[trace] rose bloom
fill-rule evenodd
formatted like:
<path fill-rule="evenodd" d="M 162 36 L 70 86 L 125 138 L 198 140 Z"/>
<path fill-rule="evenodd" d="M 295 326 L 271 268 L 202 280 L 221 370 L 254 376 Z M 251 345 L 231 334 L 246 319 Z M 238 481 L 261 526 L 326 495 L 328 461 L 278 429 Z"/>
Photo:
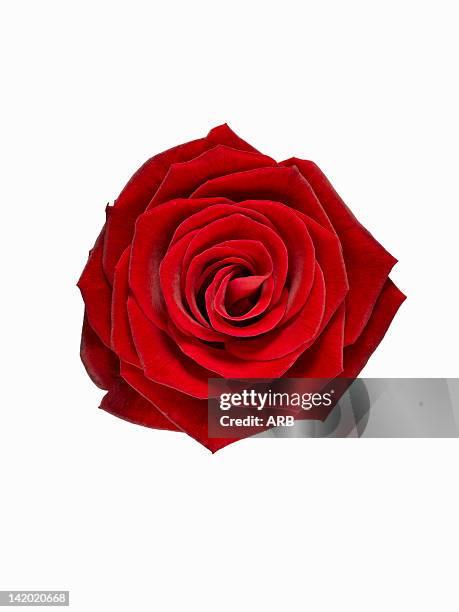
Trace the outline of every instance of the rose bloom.
<path fill-rule="evenodd" d="M 405 297 L 387 276 L 396 261 L 355 218 L 314 162 L 294 158 L 278 163 L 240 139 L 226 124 L 213 129 L 205 138 L 186 143 L 152 157 L 134 174 L 113 205 L 106 208 L 106 220 L 78 283 L 85 303 L 81 348 L 82 361 L 95 384 L 108 391 L 100 404 L 103 409 L 126 420 L 149 427 L 186 432 L 214 452 L 234 439 L 209 439 L 207 428 L 208 379 L 213 378 L 355 378 L 380 342 Z"/>

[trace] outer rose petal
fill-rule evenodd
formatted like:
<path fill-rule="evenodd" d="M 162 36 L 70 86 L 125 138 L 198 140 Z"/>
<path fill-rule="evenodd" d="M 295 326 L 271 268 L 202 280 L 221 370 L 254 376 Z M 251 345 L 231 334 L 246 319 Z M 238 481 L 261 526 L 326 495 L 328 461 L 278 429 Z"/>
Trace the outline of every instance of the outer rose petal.
<path fill-rule="evenodd" d="M 309 184 L 296 168 L 278 167 L 269 167 L 235 173 L 208 181 L 194 191 L 191 197 L 195 198 L 210 197 L 226 197 L 236 202 L 255 199 L 262 200 L 269 200 L 286 204 L 310 217 L 327 229 L 332 229 L 330 222 L 320 202 Z"/>
<path fill-rule="evenodd" d="M 193 159 L 185 162 L 173 164 L 152 199 L 148 207 L 148 209 L 172 199 L 186 197 L 203 183 L 210 179 L 240 171 L 244 171 L 265 166 L 276 166 L 276 162 L 269 157 L 256 153 L 238 150 L 221 145 L 217 145 L 216 147 L 205 152 Z"/>
<path fill-rule="evenodd" d="M 86 306 L 86 315 L 93 329 L 106 346 L 110 347 L 111 313 L 111 288 L 104 274 L 102 264 L 102 254 L 104 234 L 103 229 L 90 253 L 87 263 L 77 284 L 80 290 Z"/>
<path fill-rule="evenodd" d="M 257 149 L 242 139 L 225 123 L 212 129 L 207 136 L 207 140 L 215 144 L 222 144 L 237 149 L 245 151 L 250 151 L 258 153 Z"/>
<path fill-rule="evenodd" d="M 343 342 L 345 311 L 344 304 L 342 304 L 335 313 L 326 327 L 314 344 L 301 355 L 290 370 L 285 375 L 286 378 L 332 378 L 340 374 L 343 368 Z"/>
<path fill-rule="evenodd" d="M 145 210 L 172 164 L 187 161 L 218 145 L 224 145 L 241 150 L 257 152 L 254 148 L 240 138 L 225 124 L 210 131 L 207 137 L 189 142 L 167 150 L 149 159 L 131 178 L 117 199 L 113 207 L 107 207 L 106 237 L 103 258 L 103 266 L 109 282 L 113 282 L 114 269 L 122 253 L 132 240 L 136 220 Z"/>
<path fill-rule="evenodd" d="M 109 391 L 102 400 L 100 408 L 116 416 L 133 423 L 153 428 L 177 431 L 181 430 L 173 423 L 149 401 L 142 396 L 123 380 L 118 378 L 117 382 L 111 387 Z"/>
<path fill-rule="evenodd" d="M 365 328 L 355 343 L 349 346 L 344 349 L 344 370 L 340 376 L 346 378 L 353 378 L 357 376 L 364 366 L 383 338 L 400 306 L 407 297 L 395 286 L 391 279 L 387 279 L 374 307 L 372 314 Z"/>
<path fill-rule="evenodd" d="M 140 368 L 140 363 L 134 343 L 130 327 L 127 309 L 127 303 L 129 295 L 129 287 L 128 282 L 130 253 L 131 247 L 127 247 L 123 253 L 115 269 L 112 300 L 112 331 L 111 338 L 112 346 L 121 359 Z"/>
<path fill-rule="evenodd" d="M 296 166 L 311 186 L 325 210 L 341 241 L 349 284 L 349 291 L 346 301 L 345 345 L 352 344 L 358 338 L 370 316 L 375 303 L 391 269 L 397 260 L 385 250 L 357 220 L 341 199 L 320 169 L 312 162 L 293 158 L 281 163 Z"/>
<path fill-rule="evenodd" d="M 206 398 L 208 390 L 207 385 L 208 378 L 213 378 L 213 374 L 182 354 L 176 343 L 164 332 L 158 328 L 144 314 L 134 298 L 130 297 L 128 301 L 128 309 L 130 324 L 135 345 L 141 361 L 145 375 L 151 380 L 201 399 Z"/>
<path fill-rule="evenodd" d="M 189 356 L 191 363 L 198 363 L 203 367 L 225 378 L 263 378 L 280 377 L 288 370 L 303 351 L 302 347 L 282 357 L 265 361 L 244 361 L 232 355 L 225 350 L 208 347 L 191 337 L 185 335 L 175 328 L 171 328 L 171 334 L 183 353 Z M 174 386 L 183 385 L 183 381 L 175 382 Z M 218 377 L 211 374 L 207 378 Z M 206 378 L 202 383 L 208 382 Z"/>
<path fill-rule="evenodd" d="M 83 363 L 90 377 L 97 386 L 103 389 L 108 389 L 112 386 L 119 375 L 119 360 L 115 354 L 103 344 L 88 322 L 86 315 L 83 321 L 80 355 Z"/>
<path fill-rule="evenodd" d="M 103 266 L 108 279 L 112 283 L 116 264 L 125 248 L 129 245 L 132 239 L 136 220 L 145 210 L 165 176 L 171 164 L 188 160 L 197 156 L 214 145 L 205 139 L 200 139 L 172 148 L 149 159 L 131 178 L 115 202 L 113 207 L 107 207 L 106 236 L 103 257 Z"/>
<path fill-rule="evenodd" d="M 142 395 L 155 405 L 172 422 L 183 431 L 214 452 L 236 441 L 237 439 L 208 438 L 208 413 L 207 400 L 200 400 L 181 393 L 168 387 L 156 383 L 146 378 L 140 370 L 128 364 L 122 364 L 121 372 L 124 379 Z"/>

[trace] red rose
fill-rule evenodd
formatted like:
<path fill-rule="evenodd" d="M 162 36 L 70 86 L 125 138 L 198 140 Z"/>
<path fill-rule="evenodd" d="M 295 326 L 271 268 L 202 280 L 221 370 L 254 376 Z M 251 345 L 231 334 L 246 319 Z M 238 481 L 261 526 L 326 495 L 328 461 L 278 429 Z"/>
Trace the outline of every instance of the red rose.
<path fill-rule="evenodd" d="M 148 160 L 132 177 L 113 206 L 106 207 L 107 220 L 95 244 L 78 284 L 86 306 L 80 355 L 90 376 L 99 387 L 108 390 L 100 407 L 130 421 L 150 427 L 184 431 L 214 451 L 232 441 L 207 438 L 207 387 L 209 378 L 265 378 L 276 377 L 305 378 L 356 377 L 381 340 L 405 297 L 387 276 L 396 261 L 354 217 L 315 163 L 294 158 L 278 163 L 255 150 L 224 125 L 213 129 L 207 137 L 173 148 Z"/>

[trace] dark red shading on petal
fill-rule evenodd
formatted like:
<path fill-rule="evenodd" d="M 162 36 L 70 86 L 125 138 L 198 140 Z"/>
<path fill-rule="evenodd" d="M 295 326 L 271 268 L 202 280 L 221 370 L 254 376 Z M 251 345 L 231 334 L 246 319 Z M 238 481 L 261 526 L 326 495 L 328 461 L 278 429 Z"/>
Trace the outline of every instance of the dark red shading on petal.
<path fill-rule="evenodd" d="M 180 431 L 180 429 L 173 423 L 149 401 L 123 380 L 119 378 L 102 400 L 100 408 L 115 416 L 136 424 L 152 428 L 165 430 Z"/>
<path fill-rule="evenodd" d="M 119 375 L 119 359 L 113 352 L 103 344 L 88 322 L 86 315 L 83 322 L 80 352 L 81 359 L 90 377 L 95 384 L 102 389 L 108 389 L 112 386 Z"/>
<path fill-rule="evenodd" d="M 86 315 L 92 328 L 107 347 L 111 346 L 110 342 L 111 326 L 111 288 L 104 274 L 102 263 L 102 254 L 104 235 L 104 230 L 102 230 L 93 248 L 90 252 L 88 260 L 81 276 L 77 284 L 81 292 L 86 308 Z"/>
<path fill-rule="evenodd" d="M 328 216 L 335 230 L 339 233 L 344 231 L 354 226 L 359 223 L 353 214 L 337 193 L 325 175 L 315 163 L 308 160 L 304 160 L 293 157 L 287 160 L 280 162 L 280 166 L 291 167 L 295 167 L 307 181 L 312 188 Z"/>
<path fill-rule="evenodd" d="M 332 378 L 340 374 L 343 368 L 343 338 L 344 330 L 345 308 L 343 303 L 337 310 L 324 330 L 311 347 L 306 350 L 297 360 L 293 366 L 284 376 L 288 378 Z"/>
<path fill-rule="evenodd" d="M 396 286 L 390 279 L 387 279 L 374 307 L 370 318 L 366 326 L 355 343 L 344 348 L 344 369 L 340 377 L 349 378 L 353 378 L 357 376 L 364 366 L 383 338 L 389 327 L 396 313 L 406 297 Z"/>
<path fill-rule="evenodd" d="M 316 262 L 313 285 L 308 300 L 300 312 L 286 323 L 259 337 L 237 341 L 227 341 L 225 345 L 229 353 L 235 355 L 244 360 L 261 360 L 268 364 L 273 359 L 284 358 L 293 352 L 300 354 L 313 342 L 319 332 L 324 313 L 325 305 L 326 288 L 322 271 L 320 267 Z"/>
<path fill-rule="evenodd" d="M 237 440 L 235 439 L 222 439 L 218 438 L 212 439 L 208 438 L 208 411 L 207 400 L 202 400 L 191 397 L 166 386 L 148 380 L 139 369 L 127 364 L 122 364 L 121 372 L 124 379 L 142 395 L 156 406 L 172 422 L 180 429 L 214 452 Z"/>
<path fill-rule="evenodd" d="M 254 336 L 265 333 L 273 329 L 284 316 L 288 299 L 288 293 L 285 289 L 278 302 L 267 311 L 256 321 L 250 322 L 244 327 L 235 326 L 223 317 L 217 310 L 222 310 L 225 292 L 227 287 L 230 282 L 234 282 L 231 278 L 231 273 L 221 278 L 220 274 L 226 270 L 221 270 L 216 276 L 206 292 L 206 303 L 209 319 L 214 329 L 234 337 L 245 338 Z M 257 277 L 245 277 L 249 280 Z M 272 288 L 268 284 L 268 289 Z"/>
<path fill-rule="evenodd" d="M 261 378 L 280 377 L 289 369 L 303 350 L 302 348 L 280 358 L 267 361 L 244 361 L 233 355 L 223 349 L 214 348 L 205 345 L 201 342 L 189 336 L 183 334 L 178 329 L 171 326 L 171 335 L 179 346 L 183 353 L 191 358 L 190 361 L 199 364 L 204 368 L 225 378 Z M 215 376 L 208 374 L 208 378 Z"/>
<path fill-rule="evenodd" d="M 148 206 L 150 208 L 172 199 L 187 197 L 203 183 L 210 179 L 236 172 L 249 170 L 260 167 L 277 166 L 276 162 L 269 157 L 253 152 L 237 150 L 223 145 L 219 145 L 188 161 L 171 165 L 165 177 Z"/>
<path fill-rule="evenodd" d="M 230 333 L 237 335 L 253 335 L 267 330 L 262 322 L 253 325 L 258 331 L 252 333 L 249 326 L 243 329 L 231 327 L 220 320 L 218 315 L 211 322 L 216 324 L 213 331 L 207 326 L 197 322 L 186 309 L 183 299 L 186 289 L 180 281 L 186 278 L 186 271 L 191 269 L 195 260 L 204 256 L 216 246 L 230 242 L 235 246 L 238 242 L 248 248 L 256 245 L 250 238 L 255 235 L 271 247 L 276 263 L 273 273 L 273 298 L 274 306 L 281 294 L 287 271 L 286 249 L 278 235 L 271 229 L 269 220 L 255 210 L 247 209 L 229 204 L 216 204 L 195 213 L 188 218 L 178 227 L 170 246 L 160 265 L 160 281 L 163 297 L 169 314 L 178 327 L 187 333 L 209 341 L 220 341 L 224 339 L 219 332 Z M 281 312 L 269 314 L 271 322 L 277 323 L 285 312 L 285 305 Z M 257 251 L 253 247 L 247 252 L 250 258 L 254 257 Z M 232 270 L 242 274 L 242 267 L 232 265 Z M 213 281 L 206 295 L 213 289 L 217 290 L 218 286 Z M 241 237 L 239 241 L 231 240 L 232 237 Z M 240 253 L 243 258 L 246 253 L 241 249 Z M 193 306 L 192 299 L 189 307 Z"/>
<path fill-rule="evenodd" d="M 170 316 L 179 328 L 189 334 L 210 341 L 223 341 L 222 333 L 232 334 L 241 336 L 261 333 L 269 329 L 268 324 L 275 325 L 285 313 L 285 300 L 281 309 L 267 313 L 266 317 L 258 322 L 243 328 L 233 326 L 222 320 L 220 315 L 213 309 L 213 299 L 217 294 L 222 273 L 225 277 L 231 271 L 240 275 L 244 272 L 240 265 L 233 264 L 228 268 L 223 266 L 218 272 L 218 261 L 211 269 L 216 266 L 216 277 L 206 292 L 207 310 L 214 329 L 209 328 L 198 313 L 197 318 L 200 324 L 192 317 L 185 307 L 183 296 L 188 295 L 190 309 L 196 310 L 195 300 L 191 294 L 191 288 L 186 286 L 186 281 L 198 261 L 202 263 L 208 254 L 210 259 L 218 246 L 227 245 L 240 246 L 240 257 L 246 257 L 255 265 L 260 264 L 265 268 L 263 275 L 267 278 L 273 270 L 272 260 L 268 257 L 270 267 L 266 267 L 266 250 L 262 249 L 265 254 L 262 260 L 257 241 L 250 240 L 250 236 L 255 236 L 270 245 L 276 262 L 271 289 L 274 305 L 281 294 L 287 271 L 286 249 L 279 237 L 271 228 L 269 220 L 257 211 L 228 204 L 217 204 L 197 212 L 187 219 L 178 227 L 170 246 L 160 266 L 160 277 L 162 292 Z M 247 281 L 254 280 L 255 274 L 243 279 Z M 229 240 L 237 235 L 241 240 Z M 212 292 L 212 300 L 209 304 L 209 297 Z M 196 281 L 202 284 L 202 277 Z M 304 227 L 301 221 L 296 220 Z"/>
<path fill-rule="evenodd" d="M 229 200 L 218 198 L 192 200 L 186 199 L 173 200 L 151 209 L 139 217 L 132 246 L 129 284 L 140 306 L 147 317 L 163 330 L 167 330 L 167 312 L 161 289 L 159 269 L 172 237 L 179 224 L 193 214 L 216 203 L 228 202 Z"/>
<path fill-rule="evenodd" d="M 270 253 L 274 264 L 273 275 L 274 283 L 273 302 L 277 301 L 282 293 L 287 274 L 288 266 L 287 250 L 279 235 L 268 226 L 252 218 L 256 211 L 247 210 L 248 217 L 244 208 L 231 207 L 230 215 L 216 220 L 202 228 L 192 239 L 183 261 L 183 265 L 186 270 L 193 257 L 207 249 L 217 245 L 222 242 L 234 239 L 251 240 L 256 239 L 261 241 Z"/>
<path fill-rule="evenodd" d="M 180 329 L 189 334 L 206 341 L 215 342 L 221 341 L 225 337 L 213 329 L 209 325 L 194 318 L 189 312 L 184 302 L 181 287 L 181 280 L 184 273 L 182 266 L 183 259 L 193 236 L 197 234 L 197 229 L 178 241 L 169 249 L 160 266 L 160 279 L 162 295 L 167 307 L 168 315 Z"/>
<path fill-rule="evenodd" d="M 129 295 L 129 287 L 128 282 L 130 253 L 131 247 L 127 247 L 123 253 L 115 268 L 112 301 L 112 332 L 111 337 L 112 347 L 122 360 L 139 367 L 140 363 L 132 336 L 127 309 L 127 303 Z"/>
<path fill-rule="evenodd" d="M 251 276 L 241 276 L 225 279 L 225 283 L 218 288 L 212 301 L 212 307 L 219 316 L 229 321 L 246 321 L 251 318 L 264 312 L 272 298 L 274 282 L 271 276 L 271 269 L 261 274 L 254 274 Z M 236 311 L 237 315 L 229 313 L 234 313 Z"/>
<path fill-rule="evenodd" d="M 128 297 L 128 312 L 134 343 L 146 377 L 153 381 L 170 387 L 195 397 L 203 399 L 207 397 L 208 388 L 207 383 L 208 379 L 215 375 L 182 354 L 174 341 L 146 317 L 134 298 Z"/>
<path fill-rule="evenodd" d="M 191 197 L 195 198 L 210 197 L 225 197 L 236 202 L 241 202 L 245 200 L 269 200 L 285 204 L 307 215 L 328 229 L 332 229 L 329 219 L 309 184 L 296 168 L 279 166 L 262 168 L 235 173 L 208 181 L 194 191 Z"/>
<path fill-rule="evenodd" d="M 196 318 L 204 325 L 210 325 L 199 310 L 196 299 L 196 295 L 202 287 L 204 282 L 212 276 L 220 267 L 235 263 L 245 267 L 252 274 L 259 273 L 272 274 L 273 264 L 270 255 L 261 242 L 254 240 L 230 240 L 208 249 L 193 259 L 182 278 L 182 288 L 189 307 Z M 253 312 L 241 317 L 234 317 L 225 313 L 226 317 L 234 320 L 247 318 L 247 316 L 254 316 L 261 312 L 261 308 L 254 307 Z"/>
<path fill-rule="evenodd" d="M 386 280 L 390 271 L 397 260 L 384 249 L 374 238 L 358 221 L 336 192 L 326 177 L 314 162 L 293 158 L 282 163 L 286 165 L 294 165 L 308 181 L 326 212 L 341 241 L 348 278 L 349 286 L 349 292 L 346 301 L 345 346 L 354 343 L 365 326 L 371 314 L 373 307 Z"/>
<path fill-rule="evenodd" d="M 282 238 L 288 253 L 289 269 L 288 273 L 289 279 L 289 295 L 285 318 L 287 320 L 297 314 L 305 303 L 307 299 L 312 286 L 315 270 L 314 262 L 315 252 L 314 245 L 305 223 L 293 209 L 278 202 L 261 200 L 250 200 L 239 203 L 238 207 L 245 209 L 254 210 L 264 214 L 271 222 Z"/>

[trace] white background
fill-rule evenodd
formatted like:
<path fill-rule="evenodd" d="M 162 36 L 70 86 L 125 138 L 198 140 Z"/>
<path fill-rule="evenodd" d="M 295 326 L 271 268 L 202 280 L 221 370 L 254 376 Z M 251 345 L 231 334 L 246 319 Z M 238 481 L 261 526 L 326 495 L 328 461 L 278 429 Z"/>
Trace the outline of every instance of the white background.
<path fill-rule="evenodd" d="M 400 261 L 392 276 L 408 297 L 382 344 L 364 371 L 367 376 L 458 376 L 458 211 L 457 176 L 458 161 L 457 20 L 455 2 L 256 1 L 80 2 L 3 1 L 1 13 L 1 258 L 2 264 L 0 473 L 0 589 L 70 589 L 74 611 L 262 610 L 457 611 L 459 599 L 454 568 L 457 563 L 459 502 L 457 492 L 457 440 L 251 440 L 234 444 L 213 456 L 187 436 L 135 427 L 96 409 L 102 394 L 88 379 L 78 357 L 82 303 L 75 284 L 104 218 L 105 203 L 114 199 L 132 172 L 152 154 L 203 134 L 225 121 L 251 144 L 279 160 L 293 155 L 317 161 L 362 222 Z"/>

